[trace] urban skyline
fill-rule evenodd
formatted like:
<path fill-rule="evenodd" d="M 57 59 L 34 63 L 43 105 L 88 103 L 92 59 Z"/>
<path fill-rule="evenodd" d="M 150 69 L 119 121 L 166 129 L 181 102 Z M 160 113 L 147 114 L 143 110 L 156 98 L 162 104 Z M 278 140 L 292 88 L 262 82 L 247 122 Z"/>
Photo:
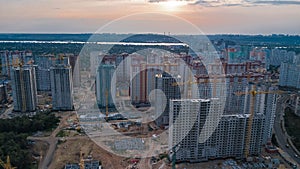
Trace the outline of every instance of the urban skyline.
<path fill-rule="evenodd" d="M 165 154 L 168 158 L 170 163 L 195 162 L 200 166 L 206 162 L 215 162 L 211 159 L 233 158 L 244 163 L 255 156 L 261 156 L 265 151 L 277 153 L 278 149 L 273 146 L 274 132 L 279 137 L 276 127 L 278 127 L 279 106 L 282 99 L 290 97 L 290 105 L 294 105 L 293 112 L 298 116 L 299 98 L 292 89 L 297 87 L 298 79 L 293 77 L 298 76 L 297 72 L 299 57 L 297 50 L 292 51 L 282 48 L 272 47 L 265 47 L 250 45 L 246 42 L 234 44 L 221 38 L 210 42 L 215 50 L 210 51 L 210 44 L 200 41 L 198 52 L 191 52 L 181 43 L 171 45 L 167 43 L 152 43 L 162 39 L 167 42 L 175 40 L 165 35 L 144 34 L 127 38 L 125 43 L 116 44 L 109 50 L 100 52 L 91 47 L 84 58 L 80 53 L 53 53 L 35 54 L 34 46 L 33 51 L 27 50 L 13 51 L 4 50 L 0 52 L 2 65 L 1 74 L 3 85 L 1 92 L 2 102 L 7 108 L 3 116 L 23 116 L 51 112 L 64 116 L 71 112 L 75 112 L 78 123 L 65 117 L 70 125 L 60 132 L 65 132 L 70 129 L 80 133 L 80 137 L 88 137 L 100 147 L 114 154 L 127 157 L 137 154 L 156 157 L 160 152 Z M 33 88 L 25 91 L 37 94 L 31 98 L 37 101 L 29 110 L 25 109 L 30 102 L 23 90 L 15 89 L 15 86 L 25 86 L 27 81 L 31 81 Z M 299 159 L 296 155 L 292 154 L 286 146 L 295 146 L 283 136 L 284 147 L 289 156 L 280 160 L 287 160 L 290 166 L 294 166 Z M 32 77 L 28 79 L 15 79 L 15 70 L 24 70 L 19 73 L 26 75 L 26 68 L 31 68 Z M 128 133 L 138 133 L 144 139 L 139 139 L 134 135 L 129 138 L 123 138 Z M 152 41 L 151 47 L 146 43 L 132 43 L 137 40 Z M 155 139 L 165 137 L 151 145 L 149 139 Z M 44 160 L 40 165 L 52 164 L 56 162 Z M 105 147 L 108 140 L 112 141 L 114 146 Z M 79 164 L 65 164 L 65 168 L 72 166 L 79 167 Z M 92 165 L 92 161 L 86 159 L 84 163 Z M 281 94 L 288 92 L 283 88 L 287 88 L 291 95 Z M 126 151 L 126 155 L 120 154 L 119 150 Z M 9 107 L 13 100 L 13 112 Z M 99 166 L 99 161 L 95 160 L 95 165 Z M 99 47 L 106 44 L 100 42 Z M 220 59 L 212 59 L 216 55 Z M 65 138 L 72 139 L 72 135 Z M 63 154 L 58 158 L 65 158 Z M 79 83 L 73 87 L 74 82 Z M 85 130 L 83 136 L 81 130 Z M 132 165 L 144 165 L 142 163 Z"/>
<path fill-rule="evenodd" d="M 298 169 L 300 165 L 300 24 L 300 0 L 117 0 L 110 1 L 106 0 L 26 0 L 16 1 L 0 0 L 0 168 L 43 169 L 111 169 L 130 169 L 223 168 L 256 169 L 287 168 Z"/>

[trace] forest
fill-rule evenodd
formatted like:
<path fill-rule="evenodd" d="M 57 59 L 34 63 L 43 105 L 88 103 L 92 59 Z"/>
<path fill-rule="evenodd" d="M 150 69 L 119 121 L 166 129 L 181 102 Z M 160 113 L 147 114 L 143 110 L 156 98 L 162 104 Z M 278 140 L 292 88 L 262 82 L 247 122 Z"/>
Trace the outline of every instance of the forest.
<path fill-rule="evenodd" d="M 0 156 L 1 160 L 5 162 L 8 154 L 10 157 L 12 166 L 16 167 L 19 169 L 30 169 L 32 160 L 30 150 L 30 145 L 27 139 L 27 137 L 33 134 L 38 131 L 50 131 L 57 127 L 59 120 L 53 113 L 49 113 L 43 114 L 41 113 L 31 117 L 27 116 L 18 117 L 11 119 L 0 119 Z"/>

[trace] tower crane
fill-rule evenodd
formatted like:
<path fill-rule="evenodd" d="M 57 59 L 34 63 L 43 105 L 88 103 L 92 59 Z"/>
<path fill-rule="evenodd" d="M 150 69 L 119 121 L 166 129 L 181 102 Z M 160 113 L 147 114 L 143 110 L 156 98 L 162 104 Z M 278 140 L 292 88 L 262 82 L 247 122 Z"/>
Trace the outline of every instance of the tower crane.
<path fill-rule="evenodd" d="M 172 86 L 182 86 L 187 85 L 188 87 L 188 98 L 191 98 L 192 89 L 192 85 L 195 84 L 206 84 L 210 83 L 210 77 L 212 80 L 212 84 L 213 82 L 212 89 L 212 97 L 216 97 L 217 93 L 217 83 L 220 82 L 224 82 L 225 76 L 223 75 L 210 75 L 212 76 L 206 75 L 196 76 L 194 77 L 198 79 L 195 81 L 193 80 L 193 76 L 191 75 L 189 78 L 189 80 L 184 82 L 176 82 L 172 83 Z M 201 81 L 199 80 L 202 79 Z"/>
<path fill-rule="evenodd" d="M 170 72 L 171 71 L 171 67 L 175 67 L 180 65 L 177 63 L 164 62 L 162 63 L 144 63 L 133 65 L 134 66 L 139 66 L 141 70 L 144 70 L 149 67 L 151 68 L 152 67 L 160 66 L 164 68 L 162 69 L 166 72 Z"/>
<path fill-rule="evenodd" d="M 24 65 L 23 61 L 21 61 L 17 60 L 16 63 L 17 61 L 20 71 L 20 84 L 21 88 L 20 86 L 21 91 L 22 95 L 21 93 L 22 105 L 22 112 L 26 112 L 26 100 L 25 89 L 23 75 L 23 63 Z"/>
<path fill-rule="evenodd" d="M 6 163 L 4 162 L 0 159 L 0 166 L 1 166 L 5 169 L 16 169 L 16 167 L 12 167 L 10 162 L 10 158 L 8 155 L 7 158 Z"/>
<path fill-rule="evenodd" d="M 64 63 L 64 59 L 68 57 L 63 54 L 59 54 L 55 56 L 51 56 L 52 63 L 53 62 L 59 64 L 63 64 Z M 50 60 L 50 57 L 49 58 Z"/>
<path fill-rule="evenodd" d="M 80 169 L 85 169 L 84 160 L 83 155 L 85 155 L 81 152 L 83 151 L 80 151 L 80 160 L 79 165 Z"/>
<path fill-rule="evenodd" d="M 67 57 L 63 54 L 59 54 L 57 59 L 62 63 L 63 63 L 63 60 Z"/>
<path fill-rule="evenodd" d="M 3 67 L 7 67 L 7 76 L 10 77 L 10 68 L 13 67 L 18 67 L 19 66 L 21 62 L 20 63 L 19 58 L 13 58 L 12 63 L 6 62 L 8 63 L 2 64 L 0 62 L 1 69 Z"/>
<path fill-rule="evenodd" d="M 26 111 L 26 102 L 25 89 L 23 75 L 23 69 L 24 61 L 19 59 L 20 58 L 14 58 L 11 65 L 9 63 L 9 66 L 12 66 L 15 68 L 19 67 L 19 75 L 21 95 L 22 109 L 21 111 L 24 112 Z"/>
<path fill-rule="evenodd" d="M 253 84 L 252 89 L 251 91 L 247 92 L 238 92 L 234 93 L 238 96 L 245 95 L 250 95 L 251 99 L 250 100 L 250 109 L 249 114 L 250 112 L 249 120 L 247 126 L 245 146 L 244 154 L 246 159 L 247 159 L 250 153 L 249 151 L 250 147 L 251 133 L 254 116 L 255 112 L 254 113 L 255 109 L 256 95 L 263 94 L 283 94 L 284 92 L 279 90 L 277 91 L 257 91 L 256 88 L 256 84 Z"/>
<path fill-rule="evenodd" d="M 105 96 L 106 100 L 105 105 L 106 103 L 106 121 L 108 121 L 108 99 L 109 101 L 108 96 L 108 91 L 106 88 L 105 92 Z"/>

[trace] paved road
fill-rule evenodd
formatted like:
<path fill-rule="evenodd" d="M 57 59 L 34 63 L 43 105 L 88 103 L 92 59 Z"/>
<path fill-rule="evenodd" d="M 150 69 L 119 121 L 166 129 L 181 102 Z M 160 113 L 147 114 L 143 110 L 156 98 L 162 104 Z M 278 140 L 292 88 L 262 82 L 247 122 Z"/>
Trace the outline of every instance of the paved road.
<path fill-rule="evenodd" d="M 300 165 L 300 158 L 296 158 L 295 155 L 296 151 L 295 153 L 292 148 L 287 148 L 286 145 L 288 144 L 286 135 L 282 129 L 281 124 L 282 119 L 283 121 L 283 117 L 284 111 L 286 107 L 286 102 L 289 98 L 288 95 L 281 95 L 279 99 L 278 99 L 276 115 L 275 119 L 274 130 L 277 140 L 278 143 L 281 149 L 285 152 L 289 154 L 292 159 L 298 163 L 298 168 Z"/>

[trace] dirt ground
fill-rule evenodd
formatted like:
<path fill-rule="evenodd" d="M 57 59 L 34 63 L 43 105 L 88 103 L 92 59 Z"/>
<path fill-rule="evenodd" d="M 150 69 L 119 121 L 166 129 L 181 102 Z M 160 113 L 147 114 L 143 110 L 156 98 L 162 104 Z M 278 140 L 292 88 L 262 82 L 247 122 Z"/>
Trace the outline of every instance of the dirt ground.
<path fill-rule="evenodd" d="M 84 135 L 81 136 L 72 134 L 65 138 L 65 142 L 62 142 L 57 145 L 53 159 L 49 168 L 52 169 L 60 169 L 64 168 L 65 164 L 70 163 L 79 163 L 80 159 L 80 151 L 84 154 L 84 158 L 87 158 L 87 156 L 91 155 L 94 160 L 98 160 L 102 163 L 102 167 L 104 168 L 121 169 L 125 168 L 121 163 L 124 158 L 113 155 L 103 149 L 97 145 L 92 141 L 90 139 L 88 136 Z M 69 113 L 71 114 L 67 115 L 68 119 L 70 119 L 71 123 L 76 120 L 76 116 L 77 117 L 75 113 Z M 69 126 L 70 122 L 66 119 L 67 120 L 63 120 L 61 126 L 65 127 Z"/>
<path fill-rule="evenodd" d="M 40 157 L 40 156 L 44 156 L 48 150 L 49 146 L 46 142 L 42 141 L 35 141 L 35 144 L 32 146 L 31 151 L 33 155 L 33 156 L 37 162 L 39 161 Z"/>
<path fill-rule="evenodd" d="M 65 112 L 62 114 L 58 112 L 56 115 L 61 117 L 61 122 L 59 126 L 59 131 L 64 131 L 66 134 L 64 138 L 59 138 L 63 140 L 57 144 L 49 169 L 64 169 L 65 164 L 72 163 L 79 163 L 80 159 L 80 152 L 84 153 L 84 158 L 91 156 L 93 160 L 99 160 L 102 164 L 102 168 L 107 169 L 124 169 L 129 167 L 127 166 L 132 166 L 132 159 L 118 156 L 107 151 L 100 147 L 92 141 L 89 137 L 84 134 L 76 132 L 77 131 L 63 130 L 63 129 L 70 126 L 72 124 L 76 123 L 78 119 L 74 112 Z M 156 169 L 168 169 L 172 167 L 166 165 L 161 161 L 156 164 L 157 165 L 150 166 L 149 159 L 143 159 L 136 165 L 141 169 L 153 168 Z M 37 142 L 33 150 L 35 154 L 45 156 L 48 149 L 48 146 L 46 142 Z M 37 162 L 39 160 L 37 157 Z"/>
<path fill-rule="evenodd" d="M 81 150 L 84 154 L 84 158 L 87 158 L 88 155 L 92 155 L 93 159 L 101 161 L 102 165 L 103 168 L 110 169 L 121 169 L 125 168 L 129 164 L 126 162 L 122 162 L 126 159 L 121 157 L 113 155 L 105 150 L 98 146 L 86 136 L 80 136 L 82 137 L 77 137 L 74 139 L 70 139 L 63 143 L 58 144 L 57 148 L 55 152 L 53 161 L 50 166 L 49 168 L 52 169 L 60 169 L 64 167 L 66 163 L 79 163 L 80 159 L 80 152 Z"/>
<path fill-rule="evenodd" d="M 213 161 L 198 163 L 185 163 L 177 164 L 177 167 L 175 168 L 184 169 L 182 168 L 189 169 L 201 169 L 199 168 L 208 169 L 215 169 L 222 168 L 222 162 L 225 160 L 213 160 Z"/>

